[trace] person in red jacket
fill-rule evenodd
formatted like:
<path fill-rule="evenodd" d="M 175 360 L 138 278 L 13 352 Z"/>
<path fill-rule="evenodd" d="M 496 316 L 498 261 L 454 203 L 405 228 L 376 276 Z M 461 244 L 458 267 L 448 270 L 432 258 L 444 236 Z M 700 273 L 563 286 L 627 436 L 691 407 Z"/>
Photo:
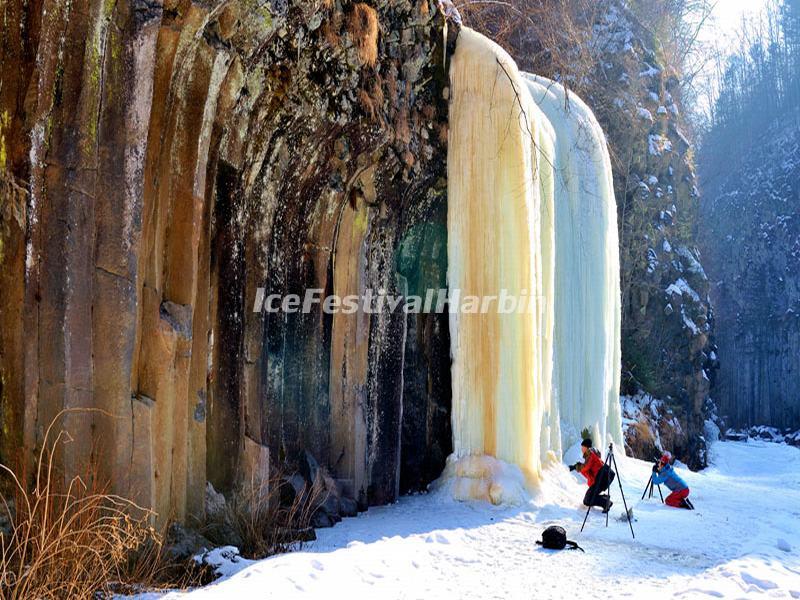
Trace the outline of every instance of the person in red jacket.
<path fill-rule="evenodd" d="M 608 512 L 613 504 L 608 494 L 604 493 L 609 487 L 615 476 L 614 472 L 602 461 L 600 452 L 592 447 L 592 441 L 589 437 L 582 441 L 581 447 L 584 463 L 579 462 L 574 465 L 570 466 L 570 470 L 578 470 L 587 480 L 588 489 L 583 500 L 584 506 L 596 506 L 602 508 L 604 512 Z"/>

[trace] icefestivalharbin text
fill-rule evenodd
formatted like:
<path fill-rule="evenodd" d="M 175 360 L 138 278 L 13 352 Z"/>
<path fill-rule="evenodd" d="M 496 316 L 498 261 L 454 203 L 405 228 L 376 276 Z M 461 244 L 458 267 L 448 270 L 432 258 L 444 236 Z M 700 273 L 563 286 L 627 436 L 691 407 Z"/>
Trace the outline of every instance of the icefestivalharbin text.
<path fill-rule="evenodd" d="M 402 311 L 407 314 L 428 313 L 498 314 L 532 314 L 537 308 L 539 300 L 525 290 L 518 294 L 502 288 L 497 295 L 463 295 L 459 289 L 428 289 L 424 296 L 387 294 L 385 290 L 366 289 L 363 294 L 341 296 L 333 294 L 325 296 L 325 291 L 320 288 L 307 289 L 302 297 L 298 294 L 267 294 L 266 288 L 258 288 L 253 305 L 253 312 L 284 313 L 299 313 L 306 314 L 320 310 L 328 314 L 338 313 L 349 314 L 360 312 L 371 314 L 385 312 Z"/>

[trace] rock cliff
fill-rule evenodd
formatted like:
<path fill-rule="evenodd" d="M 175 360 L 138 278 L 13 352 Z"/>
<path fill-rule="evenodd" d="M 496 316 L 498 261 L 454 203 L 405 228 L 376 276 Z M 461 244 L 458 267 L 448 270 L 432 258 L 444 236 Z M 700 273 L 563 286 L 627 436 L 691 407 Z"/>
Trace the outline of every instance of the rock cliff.
<path fill-rule="evenodd" d="M 271 312 L 262 305 L 271 296 L 362 293 L 417 294 L 447 286 L 446 152 L 448 95 L 446 60 L 458 19 L 449 2 L 430 0 L 229 0 L 210 2 L 182 0 L 9 0 L 4 4 L 0 78 L 0 460 L 32 466 L 52 421 L 71 435 L 69 444 L 59 444 L 58 468 L 67 476 L 95 467 L 98 480 L 157 512 L 162 521 L 203 515 L 207 482 L 222 492 L 282 469 L 318 463 L 349 508 L 393 501 L 402 492 L 421 490 L 440 473 L 452 449 L 449 315 L 393 311 L 327 314 L 317 302 L 310 312 Z M 693 225 L 697 201 L 691 147 L 682 132 L 676 77 L 659 61 L 652 37 L 613 2 L 589 28 L 599 49 L 593 70 L 573 86 L 590 104 L 610 137 L 619 212 L 623 291 L 623 377 L 628 393 L 645 392 L 663 400 L 680 426 L 670 449 L 695 468 L 705 464 L 703 423 L 715 367 L 707 279 L 699 261 Z M 521 67 L 559 79 L 552 56 L 516 55 Z"/>
<path fill-rule="evenodd" d="M 342 494 L 364 504 L 394 501 L 401 489 L 419 489 L 439 473 L 449 452 L 449 337 L 445 316 L 382 312 L 370 315 L 289 314 L 252 311 L 260 288 L 267 294 L 303 294 L 308 287 L 338 294 L 442 285 L 444 279 L 446 96 L 444 19 L 434 1 L 264 0 L 191 1 L 11 0 L 5 3 L 0 93 L 2 197 L 0 207 L 0 390 L 3 461 L 11 460 L 23 446 L 29 464 L 55 418 L 73 439 L 59 454 L 65 474 L 79 472 L 91 461 L 114 491 L 154 508 L 162 519 L 202 514 L 207 479 L 220 491 L 277 463 L 295 464 L 307 450 L 333 474 Z"/>
<path fill-rule="evenodd" d="M 700 200 L 695 169 L 693 144 L 683 130 L 686 126 L 681 99 L 679 74 L 659 56 L 657 39 L 630 14 L 613 4 L 593 30 L 603 51 L 592 78 L 594 82 L 592 98 L 614 151 L 617 197 L 621 226 L 620 237 L 623 308 L 623 394 L 646 393 L 661 399 L 681 426 L 671 428 L 672 414 L 659 428 L 672 430 L 667 448 L 694 469 L 706 466 L 705 422 L 708 416 L 709 397 L 717 366 L 714 341 L 713 314 L 708 281 L 697 246 L 701 233 L 696 226 Z"/>
<path fill-rule="evenodd" d="M 722 414 L 730 426 L 770 425 L 783 429 L 800 427 L 800 404 L 796 401 L 800 378 L 797 349 L 800 341 L 800 222 L 797 208 L 800 197 L 800 125 L 796 115 L 788 114 L 766 129 L 747 147 L 732 148 L 723 155 L 706 156 L 703 182 L 707 190 L 702 213 L 703 243 L 713 281 L 711 291 L 717 308 L 717 341 L 722 355 L 728 358 L 721 363 L 718 390 L 715 395 Z"/>

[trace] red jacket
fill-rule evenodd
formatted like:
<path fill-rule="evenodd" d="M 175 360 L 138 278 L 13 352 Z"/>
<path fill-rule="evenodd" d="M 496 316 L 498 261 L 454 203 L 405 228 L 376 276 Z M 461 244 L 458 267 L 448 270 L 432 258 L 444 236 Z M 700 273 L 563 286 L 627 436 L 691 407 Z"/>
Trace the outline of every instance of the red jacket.
<path fill-rule="evenodd" d="M 591 449 L 580 472 L 587 480 L 587 485 L 592 486 L 599 471 L 602 468 L 604 464 L 601 460 L 599 455 L 596 450 Z"/>

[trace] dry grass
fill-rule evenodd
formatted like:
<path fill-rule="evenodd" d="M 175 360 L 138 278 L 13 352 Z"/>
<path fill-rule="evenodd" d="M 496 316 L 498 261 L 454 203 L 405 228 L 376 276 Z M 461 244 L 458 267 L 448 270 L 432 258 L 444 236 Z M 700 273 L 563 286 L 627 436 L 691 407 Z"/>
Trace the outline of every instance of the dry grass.
<path fill-rule="evenodd" d="M 11 533 L 0 538 L 0 597 L 9 600 L 84 598 L 106 597 L 116 592 L 151 586 L 168 578 L 174 584 L 174 572 L 163 558 L 161 536 L 149 525 L 151 513 L 131 501 L 99 490 L 92 469 L 67 481 L 56 465 L 55 456 L 59 447 L 71 440 L 63 430 L 52 439 L 54 425 L 63 412 L 48 426 L 33 480 L 29 485 L 24 472 L 0 465 L 12 492 L 2 496 L 2 503 L 9 516 Z"/>
<path fill-rule="evenodd" d="M 370 120 L 374 120 L 376 116 L 377 112 L 377 107 L 370 96 L 369 93 L 362 88 L 358 90 L 357 96 L 360 105 Z"/>
<path fill-rule="evenodd" d="M 193 564 L 176 562 L 164 548 L 164 536 L 150 525 L 154 513 L 129 500 L 107 492 L 99 486 L 93 469 L 69 479 L 59 470 L 57 457 L 63 446 L 71 441 L 66 431 L 54 432 L 55 424 L 67 411 L 62 411 L 47 429 L 35 472 L 30 479 L 24 471 L 0 464 L 0 471 L 5 475 L 0 496 L 0 510 L 5 509 L 9 521 L 8 531 L 0 536 L 0 598 L 7 600 L 93 599 L 168 587 L 184 588 L 207 581 L 209 574 Z M 227 502 L 221 514 L 216 517 L 226 528 L 216 530 L 234 534 L 244 557 L 262 557 L 298 549 L 305 540 L 314 537 L 310 525 L 312 516 L 326 498 L 327 491 L 322 479 L 313 485 L 305 484 L 286 502 L 287 479 L 279 472 L 261 485 L 242 486 Z M 214 539 L 214 543 L 231 544 L 231 539 Z"/>
<path fill-rule="evenodd" d="M 377 63 L 378 53 L 378 39 L 379 27 L 377 13 L 375 9 L 364 3 L 355 3 L 348 17 L 347 29 L 357 50 L 359 58 L 364 65 L 372 67 Z"/>
<path fill-rule="evenodd" d="M 237 539 L 241 555 L 248 558 L 259 558 L 298 550 L 306 540 L 312 539 L 313 532 L 310 527 L 312 517 L 327 494 L 321 484 L 307 485 L 288 502 L 280 497 L 285 494 L 286 478 L 279 471 L 266 482 L 242 484 L 227 500 L 224 509 L 220 514 L 210 516 L 209 523 L 203 532 L 213 543 L 230 544 L 230 539 L 219 538 L 219 532 L 231 532 Z"/>
<path fill-rule="evenodd" d="M 633 456 L 645 458 L 652 457 L 657 451 L 655 440 L 647 422 L 639 421 L 627 430 L 625 441 Z"/>

